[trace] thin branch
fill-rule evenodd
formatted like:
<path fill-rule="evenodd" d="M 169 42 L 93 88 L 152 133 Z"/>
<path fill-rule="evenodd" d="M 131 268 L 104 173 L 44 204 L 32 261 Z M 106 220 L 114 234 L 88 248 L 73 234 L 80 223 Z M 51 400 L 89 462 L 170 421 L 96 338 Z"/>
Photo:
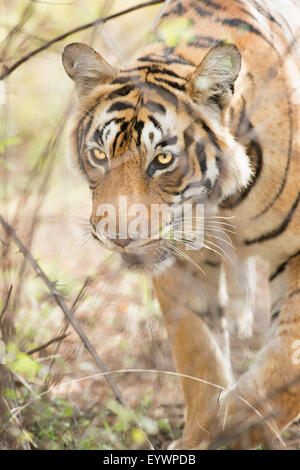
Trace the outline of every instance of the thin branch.
<path fill-rule="evenodd" d="M 68 335 L 69 334 L 64 334 L 50 340 L 42 345 L 32 349 L 27 352 L 26 353 L 26 354 L 31 355 L 35 353 L 45 349 L 50 345 L 56 342 L 59 342 L 66 338 Z"/>
<path fill-rule="evenodd" d="M 59 42 L 72 35 L 98 25 L 103 24 L 110 20 L 140 9 L 149 6 L 159 4 L 164 2 L 164 0 L 153 0 L 151 1 L 145 2 L 126 9 L 103 18 L 99 18 L 93 21 L 77 27 L 71 30 L 56 37 L 24 56 L 13 64 L 11 67 L 5 68 L 3 72 L 0 76 L 0 80 L 4 80 L 8 76 L 21 65 L 26 62 L 32 57 L 36 55 L 56 43 Z"/>
<path fill-rule="evenodd" d="M 0 214 L 0 223 L 3 227 L 7 235 L 13 240 L 36 273 L 43 281 L 48 288 L 52 296 L 78 335 L 80 339 L 90 354 L 101 371 L 107 373 L 108 369 L 95 350 L 93 346 L 77 320 L 64 302 L 62 294 L 56 290 L 55 285 L 47 276 L 33 257 L 31 253 L 23 244 L 13 229 L 4 219 Z M 113 383 L 108 375 L 105 375 L 107 381 L 114 393 L 117 399 L 124 407 L 128 408 L 127 404 L 124 400 L 117 386 Z"/>
<path fill-rule="evenodd" d="M 8 306 L 12 291 L 13 286 L 11 285 L 8 292 L 6 299 L 5 304 L 0 315 L 0 321 L 1 321 L 3 317 Z"/>

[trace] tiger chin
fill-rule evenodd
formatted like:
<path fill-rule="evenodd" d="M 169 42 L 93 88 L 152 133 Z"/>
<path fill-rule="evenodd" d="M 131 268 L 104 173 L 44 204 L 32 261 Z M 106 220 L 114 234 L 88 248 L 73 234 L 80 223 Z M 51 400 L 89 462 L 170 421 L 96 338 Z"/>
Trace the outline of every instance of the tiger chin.
<path fill-rule="evenodd" d="M 280 12 L 275 3 L 265 0 L 260 7 L 253 0 L 173 1 L 169 3 L 156 28 L 156 41 L 146 46 L 128 66 L 116 69 L 87 44 L 73 43 L 65 47 L 62 58 L 65 71 L 75 83 L 79 103 L 70 137 L 71 148 L 79 168 L 91 188 L 93 205 L 90 219 L 92 235 L 103 247 L 118 254 L 127 268 L 148 273 L 163 314 L 186 404 L 185 432 L 177 448 L 216 448 L 224 444 L 233 448 L 252 448 L 260 443 L 268 446 L 273 439 L 280 439 L 280 432 L 300 415 L 299 366 L 291 359 L 299 337 L 300 311 L 299 307 L 300 279 L 299 205 L 300 195 L 299 133 L 300 111 L 291 99 L 293 80 L 300 80 L 296 54 L 291 46 L 300 10 L 292 0 L 285 1 L 285 13 Z M 270 276 L 272 333 L 250 370 L 237 379 L 232 372 L 228 324 L 236 322 L 244 332 L 252 307 L 248 259 L 259 255 L 270 264 Z M 166 224 L 159 220 L 154 239 L 146 233 L 154 205 L 203 208 L 203 215 L 185 217 L 175 216 Z M 164 24 L 186 18 L 190 34 L 179 32 L 173 48 L 165 43 Z M 122 233 L 120 217 L 133 224 L 137 207 L 146 209 L 132 233 Z M 220 295 L 220 280 L 224 276 L 227 294 Z M 194 236 L 203 237 L 198 249 L 194 249 Z M 162 236 L 167 225 L 170 237 L 166 240 Z M 125 198 L 129 208 L 128 213 L 120 203 Z"/>

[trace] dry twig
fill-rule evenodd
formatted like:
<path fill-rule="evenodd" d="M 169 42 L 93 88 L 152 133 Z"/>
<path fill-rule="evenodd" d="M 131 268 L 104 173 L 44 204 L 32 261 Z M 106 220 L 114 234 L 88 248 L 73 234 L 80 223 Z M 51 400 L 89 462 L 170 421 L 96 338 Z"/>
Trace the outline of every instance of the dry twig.
<path fill-rule="evenodd" d="M 3 72 L 0 76 L 0 80 L 4 80 L 8 76 L 21 65 L 26 62 L 32 57 L 36 55 L 56 43 L 59 42 L 72 35 L 98 25 L 103 24 L 112 19 L 114 19 L 130 12 L 136 11 L 145 7 L 162 3 L 165 1 L 163 0 L 153 0 L 151 1 L 145 2 L 126 9 L 103 18 L 100 17 L 93 21 L 79 26 L 60 35 L 47 42 L 38 48 L 32 51 L 24 56 L 13 64 L 12 66 L 4 68 Z"/>
<path fill-rule="evenodd" d="M 31 253 L 23 244 L 13 229 L 4 219 L 0 214 L 0 223 L 4 229 L 8 237 L 10 237 L 18 247 L 24 256 L 30 264 L 36 273 L 43 281 L 49 290 L 52 296 L 60 308 L 63 312 L 65 316 L 76 332 L 84 345 L 93 358 L 100 370 L 104 372 L 108 372 L 107 367 L 97 353 L 87 336 L 84 332 L 79 323 L 65 303 L 61 294 L 56 288 L 54 283 L 47 276 L 33 257 Z M 105 376 L 108 383 L 112 389 L 117 399 L 124 407 L 129 408 L 122 396 L 118 388 L 111 380 L 108 376 Z"/>

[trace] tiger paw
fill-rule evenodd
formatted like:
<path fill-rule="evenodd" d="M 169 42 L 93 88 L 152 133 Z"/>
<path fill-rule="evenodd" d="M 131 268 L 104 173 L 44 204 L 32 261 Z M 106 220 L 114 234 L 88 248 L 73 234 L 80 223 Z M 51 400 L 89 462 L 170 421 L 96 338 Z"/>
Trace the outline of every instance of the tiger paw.
<path fill-rule="evenodd" d="M 217 420 L 215 437 L 207 446 L 208 449 L 214 449 L 227 448 L 237 450 L 253 449 L 261 445 L 265 448 L 270 449 L 274 447 L 274 438 L 280 439 L 279 432 L 273 421 L 273 415 L 262 409 L 258 402 L 251 397 L 250 401 L 239 395 L 236 391 L 232 391 L 223 398 L 218 414 Z"/>

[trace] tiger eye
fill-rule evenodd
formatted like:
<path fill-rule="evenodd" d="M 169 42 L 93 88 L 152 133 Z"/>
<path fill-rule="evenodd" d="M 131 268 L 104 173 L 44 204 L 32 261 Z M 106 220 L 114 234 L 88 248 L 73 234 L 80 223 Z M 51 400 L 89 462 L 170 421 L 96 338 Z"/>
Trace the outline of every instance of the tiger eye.
<path fill-rule="evenodd" d="M 158 162 L 162 165 L 166 165 L 170 163 L 173 158 L 172 154 L 170 153 L 166 153 L 168 154 L 159 154 L 157 157 Z"/>
<path fill-rule="evenodd" d="M 99 160 L 105 160 L 107 158 L 105 153 L 102 151 L 98 149 L 94 149 L 93 151 L 94 157 L 98 159 Z"/>

